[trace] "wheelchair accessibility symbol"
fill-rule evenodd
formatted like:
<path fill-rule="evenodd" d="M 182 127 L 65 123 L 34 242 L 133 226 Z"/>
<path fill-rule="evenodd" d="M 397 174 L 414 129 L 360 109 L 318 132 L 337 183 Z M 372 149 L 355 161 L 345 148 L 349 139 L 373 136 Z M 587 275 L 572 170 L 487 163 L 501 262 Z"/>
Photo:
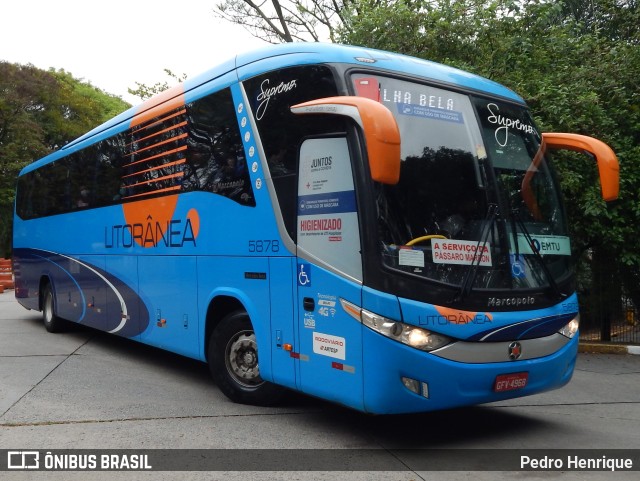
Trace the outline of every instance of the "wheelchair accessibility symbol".
<path fill-rule="evenodd" d="M 520 255 L 519 257 L 514 254 L 510 255 L 511 272 L 513 278 L 526 278 L 526 266 L 524 256 Z"/>
<path fill-rule="evenodd" d="M 298 285 L 307 287 L 311 287 L 311 269 L 310 264 L 304 263 L 298 264 Z"/>

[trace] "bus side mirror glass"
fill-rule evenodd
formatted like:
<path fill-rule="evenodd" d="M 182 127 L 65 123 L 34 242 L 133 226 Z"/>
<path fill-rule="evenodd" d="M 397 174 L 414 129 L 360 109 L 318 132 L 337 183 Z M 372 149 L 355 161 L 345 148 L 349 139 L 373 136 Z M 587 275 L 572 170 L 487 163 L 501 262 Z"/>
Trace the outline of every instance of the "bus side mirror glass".
<path fill-rule="evenodd" d="M 380 103 L 364 97 L 346 96 L 319 99 L 291 106 L 291 111 L 295 114 L 326 114 L 347 116 L 354 120 L 361 128 L 364 134 L 368 155 L 371 174 L 373 180 L 385 184 L 397 184 L 400 176 L 400 133 L 395 119 L 390 111 Z"/>
<path fill-rule="evenodd" d="M 561 133 L 542 133 L 544 145 L 550 149 L 565 149 L 580 152 L 585 152 L 593 156 L 597 160 L 601 184 L 602 196 L 605 201 L 611 201 L 618 198 L 619 190 L 619 165 L 617 157 L 613 150 L 609 146 L 603 142 L 594 138 L 577 134 Z"/>

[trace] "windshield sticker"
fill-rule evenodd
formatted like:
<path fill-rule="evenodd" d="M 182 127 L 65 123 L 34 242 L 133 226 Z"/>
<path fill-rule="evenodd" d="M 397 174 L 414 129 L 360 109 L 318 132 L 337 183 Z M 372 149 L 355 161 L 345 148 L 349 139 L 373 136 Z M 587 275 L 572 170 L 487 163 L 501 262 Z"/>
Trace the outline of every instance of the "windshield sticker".
<path fill-rule="evenodd" d="M 345 137 L 315 138 L 306 139 L 299 148 L 299 165 L 297 209 L 297 237 L 299 247 L 341 271 L 360 280 L 362 273 L 362 265 L 360 253 L 360 240 L 357 207 L 348 143 Z"/>
<path fill-rule="evenodd" d="M 329 214 L 353 212 L 357 211 L 356 207 L 355 190 L 348 191 L 322 194 L 307 195 L 298 197 L 298 216 L 308 215 Z"/>
<path fill-rule="evenodd" d="M 553 236 L 549 235 L 545 236 L 535 235 L 531 235 L 533 247 L 542 255 L 559 255 L 570 256 L 571 254 L 570 239 L 565 236 Z M 517 234 L 518 244 L 518 249 L 521 254 L 533 255 L 534 252 L 529 242 L 524 234 Z M 510 236 L 510 248 L 513 253 L 515 251 L 512 236 Z"/>
<path fill-rule="evenodd" d="M 515 254 L 510 254 L 510 261 L 512 277 L 515 279 L 521 279 L 527 277 L 526 264 L 524 256 L 520 255 L 516 256 Z"/>
<path fill-rule="evenodd" d="M 409 266 L 423 268 L 425 267 L 424 253 L 422 250 L 407 248 L 401 248 L 399 251 L 399 265 L 404 266 Z"/>
<path fill-rule="evenodd" d="M 500 110 L 497 104 L 491 102 L 487 107 L 490 114 L 487 118 L 487 120 L 490 124 L 497 125 L 494 135 L 497 143 L 503 148 L 507 145 L 509 138 L 509 129 L 514 129 L 529 134 L 537 134 L 537 132 L 533 126 L 523 122 L 519 119 L 513 119 L 500 114 Z"/>
<path fill-rule="evenodd" d="M 400 104 L 412 104 L 424 107 L 454 111 L 454 99 L 437 95 L 415 94 L 409 91 L 397 90 L 390 91 L 389 89 L 383 88 L 382 91 L 382 101 L 384 102 Z"/>
<path fill-rule="evenodd" d="M 256 119 L 261 120 L 267 110 L 270 99 L 277 96 L 278 94 L 285 93 L 297 88 L 297 79 L 291 80 L 288 82 L 281 82 L 275 86 L 270 86 L 270 79 L 266 78 L 260 85 L 260 92 L 257 96 L 256 101 L 257 99 Z"/>
<path fill-rule="evenodd" d="M 432 259 L 434 263 L 446 264 L 470 265 L 474 263 L 481 266 L 492 266 L 491 248 L 489 243 L 478 245 L 478 242 L 474 241 L 432 239 Z"/>
<path fill-rule="evenodd" d="M 461 112 L 455 110 L 454 98 L 438 95 L 418 94 L 414 92 L 404 90 L 383 88 L 381 91 L 381 101 L 384 103 L 392 103 L 396 104 L 398 114 L 459 123 L 463 123 L 463 117 Z"/>
<path fill-rule="evenodd" d="M 476 147 L 476 155 L 478 158 L 479 159 L 486 159 L 487 155 L 485 147 L 481 144 L 477 144 Z"/>
<path fill-rule="evenodd" d="M 463 123 L 463 117 L 461 112 L 437 108 L 426 107 L 419 105 L 403 103 L 397 104 L 397 109 L 399 114 L 450 122 Z"/>

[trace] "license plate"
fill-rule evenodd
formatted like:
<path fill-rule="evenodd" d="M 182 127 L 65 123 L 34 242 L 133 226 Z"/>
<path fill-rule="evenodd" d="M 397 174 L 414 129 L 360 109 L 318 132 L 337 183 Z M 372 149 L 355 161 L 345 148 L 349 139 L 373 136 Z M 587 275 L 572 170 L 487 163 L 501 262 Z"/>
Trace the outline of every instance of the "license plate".
<path fill-rule="evenodd" d="M 502 392 L 516 390 L 524 388 L 527 384 L 528 378 L 528 372 L 521 372 L 523 373 L 518 373 L 499 375 L 496 377 L 494 385 L 494 392 Z"/>

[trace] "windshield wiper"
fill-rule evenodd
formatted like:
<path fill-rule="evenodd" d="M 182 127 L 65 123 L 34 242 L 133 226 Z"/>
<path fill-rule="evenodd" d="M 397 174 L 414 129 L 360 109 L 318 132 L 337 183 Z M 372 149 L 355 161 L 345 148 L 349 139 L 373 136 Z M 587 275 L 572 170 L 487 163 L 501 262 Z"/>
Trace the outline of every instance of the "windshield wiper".
<path fill-rule="evenodd" d="M 472 290 L 473 283 L 477 272 L 477 269 L 481 262 L 482 254 L 485 250 L 489 235 L 498 216 L 498 208 L 497 204 L 490 203 L 489 205 L 482 233 L 476 245 L 474 257 L 466 272 L 461 284 L 459 290 L 453 300 L 454 303 L 463 301 L 465 298 Z"/>
<path fill-rule="evenodd" d="M 534 257 L 538 262 L 542 269 L 549 284 L 557 297 L 563 298 L 567 296 L 561 292 L 553 276 L 545 262 L 543 257 L 537 248 L 532 237 L 521 218 L 518 209 L 513 209 L 511 213 L 511 218 L 513 223 L 519 226 L 524 236 L 534 255 Z M 514 231 L 514 240 L 517 258 L 515 259 L 519 261 L 519 252 L 516 232 Z"/>

